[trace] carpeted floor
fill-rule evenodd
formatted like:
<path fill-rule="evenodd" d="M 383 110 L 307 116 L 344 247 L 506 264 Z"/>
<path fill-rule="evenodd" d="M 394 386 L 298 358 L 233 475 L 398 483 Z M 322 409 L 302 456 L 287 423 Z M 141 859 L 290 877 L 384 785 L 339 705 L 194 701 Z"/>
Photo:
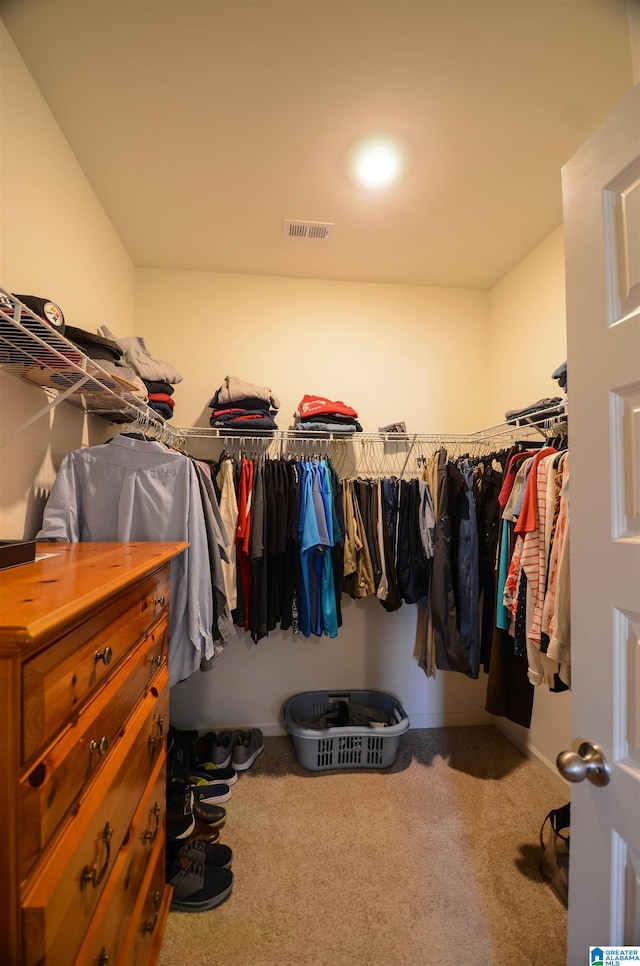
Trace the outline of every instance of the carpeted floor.
<path fill-rule="evenodd" d="M 222 905 L 205 913 L 171 912 L 158 966 L 429 966 L 438 962 L 455 966 L 562 966 L 566 958 L 566 911 L 538 872 L 540 826 L 549 809 L 565 803 L 560 792 L 493 727 L 411 730 L 401 738 L 396 762 L 390 769 L 310 772 L 298 765 L 289 736 L 267 738 L 265 752 L 234 786 L 220 840 L 233 848 L 234 889 Z"/>

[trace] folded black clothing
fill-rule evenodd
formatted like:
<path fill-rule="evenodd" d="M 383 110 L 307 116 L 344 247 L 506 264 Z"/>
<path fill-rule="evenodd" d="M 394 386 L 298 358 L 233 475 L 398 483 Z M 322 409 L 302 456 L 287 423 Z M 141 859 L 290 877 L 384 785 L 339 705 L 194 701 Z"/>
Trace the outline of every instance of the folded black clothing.
<path fill-rule="evenodd" d="M 123 353 L 119 346 L 114 342 L 101 336 L 67 324 L 66 323 L 64 331 L 65 337 L 83 350 L 86 355 L 95 360 L 106 359 L 119 361 L 122 357 Z"/>
<path fill-rule="evenodd" d="M 301 424 L 308 422 L 312 422 L 325 421 L 333 423 L 343 423 L 347 425 L 360 425 L 355 417 L 346 415 L 340 413 L 324 412 L 321 414 L 313 414 L 299 417 L 297 421 Z"/>
<path fill-rule="evenodd" d="M 233 408 L 251 410 L 260 410 L 266 413 L 273 412 L 277 412 L 277 410 L 273 410 L 269 401 L 255 397 L 246 397 L 223 403 L 219 403 L 218 398 L 220 390 L 217 390 L 209 404 L 209 408 L 223 410 L 227 410 Z"/>
<path fill-rule="evenodd" d="M 511 424 L 515 424 L 519 420 L 526 422 L 539 422 L 544 420 L 564 413 L 564 400 L 560 397 L 545 397 L 520 410 L 510 410 L 505 413 L 505 420 Z"/>
<path fill-rule="evenodd" d="M 149 408 L 160 415 L 167 420 L 171 419 L 173 415 L 173 410 L 167 403 L 155 401 L 148 401 Z"/>
<path fill-rule="evenodd" d="M 171 396 L 174 392 L 174 386 L 166 382 L 142 379 L 142 381 L 147 389 L 148 393 L 165 393 Z"/>
<path fill-rule="evenodd" d="M 238 417 L 228 420 L 217 420 L 213 415 L 210 419 L 210 425 L 215 428 L 234 430 L 239 431 L 239 435 L 252 435 L 254 430 L 277 430 L 277 426 L 273 418 L 269 416 L 255 417 Z"/>

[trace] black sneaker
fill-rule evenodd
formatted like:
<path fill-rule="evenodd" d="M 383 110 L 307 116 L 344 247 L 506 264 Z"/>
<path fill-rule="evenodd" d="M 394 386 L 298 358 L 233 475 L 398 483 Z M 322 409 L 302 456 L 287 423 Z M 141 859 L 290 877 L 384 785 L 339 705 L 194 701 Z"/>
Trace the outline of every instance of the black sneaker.
<path fill-rule="evenodd" d="M 229 869 L 208 866 L 183 858 L 178 858 L 169 872 L 168 882 L 174 888 L 171 909 L 185 911 L 203 911 L 213 908 L 222 902 L 232 892 L 233 874 Z"/>
<path fill-rule="evenodd" d="M 183 731 L 170 726 L 167 737 L 167 765 L 169 778 L 186 778 L 188 774 L 193 747 L 198 737 L 196 730 Z"/>
<path fill-rule="evenodd" d="M 226 811 L 222 806 L 214 804 L 194 801 L 193 787 L 186 781 L 181 779 L 173 779 L 167 783 L 167 816 L 171 813 L 177 815 L 181 813 L 185 816 L 190 815 L 214 829 L 222 827 L 225 823 L 226 817 Z"/>
<path fill-rule="evenodd" d="M 231 797 L 231 789 L 229 785 L 221 782 L 209 782 L 204 780 L 200 783 L 191 776 L 190 781 L 194 804 L 200 802 L 207 804 L 221 804 L 228 801 Z"/>
<path fill-rule="evenodd" d="M 192 805 L 192 796 L 188 787 L 186 790 L 189 794 L 185 794 L 185 785 L 182 781 L 167 781 L 166 810 L 166 831 L 167 839 L 181 841 L 189 837 L 195 829 L 196 823 Z"/>
<path fill-rule="evenodd" d="M 200 764 L 190 770 L 189 779 L 196 778 L 203 778 L 209 781 L 222 782 L 230 786 L 236 783 L 238 779 L 238 774 L 234 768 L 230 767 L 220 767 L 216 765 L 211 761 L 207 761 Z"/>
<path fill-rule="evenodd" d="M 191 756 L 191 767 L 194 768 L 203 763 L 211 760 L 212 750 L 216 744 L 216 734 L 211 730 L 197 739 L 193 746 Z"/>
<path fill-rule="evenodd" d="M 231 848 L 221 843 L 212 844 L 196 841 L 187 841 L 183 843 L 167 844 L 167 868 L 171 869 L 174 865 L 177 858 L 181 858 L 196 862 L 206 867 L 228 868 L 232 865 L 233 855 Z"/>

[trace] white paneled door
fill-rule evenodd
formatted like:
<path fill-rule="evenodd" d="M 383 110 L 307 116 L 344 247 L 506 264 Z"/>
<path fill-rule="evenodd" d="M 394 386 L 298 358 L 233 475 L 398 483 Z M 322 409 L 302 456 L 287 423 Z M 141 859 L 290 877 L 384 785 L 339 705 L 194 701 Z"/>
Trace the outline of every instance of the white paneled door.
<path fill-rule="evenodd" d="M 570 469 L 573 729 L 573 751 L 590 742 L 600 747 L 610 767 L 610 782 L 604 786 L 593 783 L 597 769 L 572 788 L 568 966 L 587 966 L 590 946 L 640 945 L 640 85 L 563 168 L 563 185 L 567 294 Z"/>

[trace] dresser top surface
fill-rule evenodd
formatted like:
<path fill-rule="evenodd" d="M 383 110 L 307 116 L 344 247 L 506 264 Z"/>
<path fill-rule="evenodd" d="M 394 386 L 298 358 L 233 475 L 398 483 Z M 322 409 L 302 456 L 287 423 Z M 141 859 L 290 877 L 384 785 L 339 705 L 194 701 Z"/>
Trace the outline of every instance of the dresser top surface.
<path fill-rule="evenodd" d="M 49 635 L 57 627 L 72 622 L 138 580 L 151 573 L 187 549 L 188 544 L 183 542 L 137 542 L 133 543 L 41 543 L 36 546 L 36 561 L 0 571 L 0 649 L 4 652 L 35 642 Z"/>

